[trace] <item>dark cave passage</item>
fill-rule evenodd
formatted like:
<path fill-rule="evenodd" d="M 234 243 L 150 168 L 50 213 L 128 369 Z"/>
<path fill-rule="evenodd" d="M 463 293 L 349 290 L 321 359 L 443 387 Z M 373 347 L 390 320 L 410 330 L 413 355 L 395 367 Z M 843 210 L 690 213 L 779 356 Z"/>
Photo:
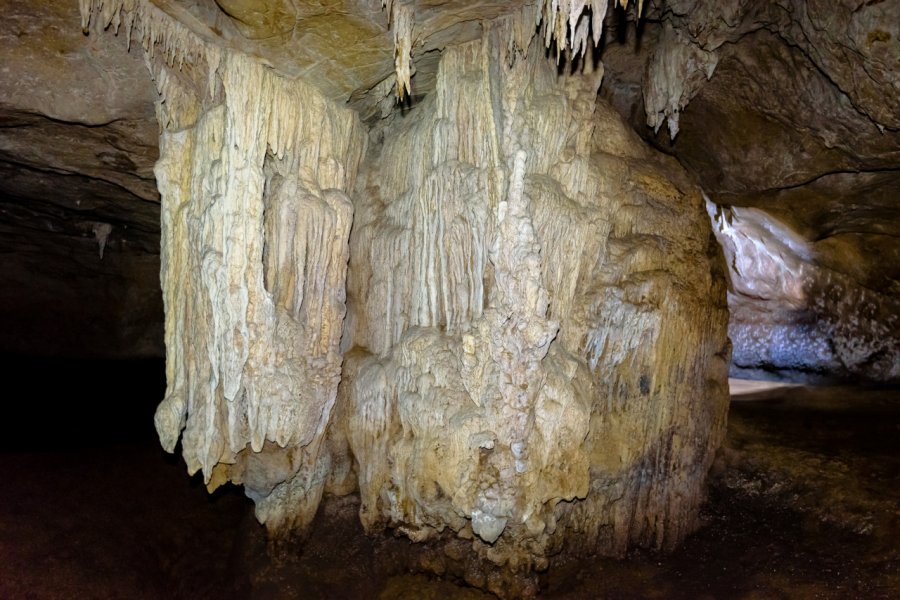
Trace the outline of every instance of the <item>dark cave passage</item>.
<path fill-rule="evenodd" d="M 153 414 L 165 391 L 165 364 L 163 358 L 128 359 L 114 360 L 106 359 L 0 354 L 0 376 L 19 397 L 0 424 L 0 450 L 7 452 L 61 451 L 108 447 L 117 444 L 157 444 L 157 437 L 153 427 Z M 70 325 L 71 329 L 77 333 L 77 325 Z"/>

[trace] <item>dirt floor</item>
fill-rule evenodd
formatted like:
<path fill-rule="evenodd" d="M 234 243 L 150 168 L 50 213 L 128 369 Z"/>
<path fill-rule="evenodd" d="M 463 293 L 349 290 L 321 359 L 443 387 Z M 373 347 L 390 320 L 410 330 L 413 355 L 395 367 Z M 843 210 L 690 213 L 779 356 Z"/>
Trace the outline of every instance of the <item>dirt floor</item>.
<path fill-rule="evenodd" d="M 392 536 L 365 537 L 356 518 L 356 498 L 333 499 L 322 507 L 307 543 L 270 549 L 252 514 L 252 504 L 234 487 L 209 496 L 198 478 L 188 478 L 179 458 L 161 452 L 152 433 L 152 412 L 163 386 L 161 362 L 65 364 L 7 360 L 6 381 L 32 381 L 23 415 L 5 412 L 0 427 L 0 599 L 333 599 L 471 599 L 492 597 L 454 582 L 414 573 L 418 557 L 431 550 Z M 794 387 L 759 391 L 737 397 L 732 404 L 727 442 L 714 467 L 700 530 L 670 557 L 635 550 L 625 561 L 596 558 L 555 562 L 541 580 L 541 598 L 580 599 L 875 599 L 900 597 L 900 390 Z M 112 435 L 106 426 L 114 421 L 122 426 Z"/>

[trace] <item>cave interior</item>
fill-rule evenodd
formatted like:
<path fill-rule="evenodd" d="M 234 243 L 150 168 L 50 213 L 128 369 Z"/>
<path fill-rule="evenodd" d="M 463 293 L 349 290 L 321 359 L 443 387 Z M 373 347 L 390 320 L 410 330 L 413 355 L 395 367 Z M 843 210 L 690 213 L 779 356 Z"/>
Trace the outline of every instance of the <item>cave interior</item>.
<path fill-rule="evenodd" d="M 2 0 L 0 96 L 0 369 L 8 389 L 0 440 L 0 598 L 572 598 L 897 598 L 900 594 L 900 3 L 895 0 L 52 0 Z"/>

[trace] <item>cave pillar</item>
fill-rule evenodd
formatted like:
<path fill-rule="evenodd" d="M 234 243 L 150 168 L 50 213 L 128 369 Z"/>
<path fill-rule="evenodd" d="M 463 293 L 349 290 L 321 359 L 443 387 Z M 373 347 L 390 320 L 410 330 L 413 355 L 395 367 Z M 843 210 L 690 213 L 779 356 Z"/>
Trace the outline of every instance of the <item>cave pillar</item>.
<path fill-rule="evenodd" d="M 279 78 L 243 55 L 226 52 L 210 73 L 213 101 L 201 108 L 193 125 L 164 129 L 156 174 L 162 197 L 162 284 L 166 301 L 167 395 L 157 411 L 156 424 L 164 447 L 171 451 L 181 433 L 183 453 L 190 472 L 201 470 L 210 489 L 226 481 L 242 484 L 257 504 L 257 515 L 272 531 L 304 527 L 316 512 L 328 463 L 320 449 L 336 393 L 342 361 L 339 346 L 345 309 L 345 281 L 352 210 L 348 194 L 366 141 L 355 116 L 327 102 L 308 85 Z M 163 94 L 181 92 L 163 76 Z M 167 123 L 167 108 L 163 102 L 160 112 Z"/>
<path fill-rule="evenodd" d="M 160 96 L 161 156 L 155 171 L 162 198 L 162 285 L 166 311 L 167 393 L 155 416 L 160 439 L 169 451 L 180 441 L 189 472 L 201 471 L 210 489 L 227 481 L 242 484 L 256 503 L 257 515 L 273 533 L 306 528 L 327 484 L 334 493 L 361 492 L 361 521 L 371 532 L 392 526 L 418 542 L 444 535 L 470 545 L 459 564 L 477 560 L 518 576 L 542 569 L 559 549 L 620 555 L 632 544 L 671 549 L 693 528 L 703 494 L 704 478 L 723 434 L 727 402 L 727 313 L 720 251 L 713 238 L 700 192 L 677 163 L 648 149 L 597 94 L 603 65 L 572 76 L 561 74 L 521 22 L 499 20 L 478 40 L 443 50 L 434 93 L 405 114 L 397 110 L 367 137 L 355 114 L 332 103 L 302 81 L 285 79 L 248 56 L 203 42 L 147 1 L 127 2 L 86 2 L 88 16 L 139 31 Z M 505 574 L 487 586 L 501 593 Z"/>
<path fill-rule="evenodd" d="M 500 27 L 479 40 L 443 51 L 434 94 L 404 118 L 384 126 L 384 143 L 370 148 L 365 191 L 357 194 L 348 285 L 348 347 L 333 438 L 347 447 L 335 456 L 352 456 L 358 473 L 363 524 L 372 531 L 393 526 L 415 540 L 433 539 L 449 532 L 471 542 L 471 555 L 516 573 L 542 569 L 560 548 L 617 555 L 633 544 L 670 549 L 694 528 L 706 474 L 724 432 L 729 352 L 723 264 L 707 219 L 701 193 L 678 165 L 648 149 L 596 95 L 603 69 L 572 77 L 560 76 L 538 47 L 511 56 Z"/>
<path fill-rule="evenodd" d="M 225 52 L 209 72 L 213 100 L 200 107 L 193 123 L 164 128 L 156 174 L 162 198 L 162 284 L 165 299 L 168 391 L 155 417 L 163 447 L 171 451 L 180 435 L 189 472 L 202 471 L 210 489 L 226 481 L 242 484 L 257 503 L 257 516 L 274 531 L 305 526 L 316 512 L 328 464 L 320 449 L 340 378 L 341 360 L 339 345 L 345 309 L 345 280 L 352 209 L 348 195 L 365 142 L 355 116 L 330 104 L 307 85 L 279 78 L 243 55 Z M 165 75 L 160 77 L 164 98 L 183 91 Z M 170 118 L 165 101 L 160 106 L 161 123 L 176 123 L 185 113 Z"/>

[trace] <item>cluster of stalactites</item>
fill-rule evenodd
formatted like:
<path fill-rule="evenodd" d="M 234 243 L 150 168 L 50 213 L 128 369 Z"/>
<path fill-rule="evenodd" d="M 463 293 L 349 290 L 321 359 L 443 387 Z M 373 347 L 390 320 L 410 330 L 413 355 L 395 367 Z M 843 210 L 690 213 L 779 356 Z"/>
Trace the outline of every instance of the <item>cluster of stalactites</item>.
<path fill-rule="evenodd" d="M 156 55 L 157 49 L 161 49 L 167 66 L 181 68 L 185 62 L 194 63 L 198 59 L 207 59 L 211 47 L 203 42 L 186 27 L 148 0 L 79 0 L 82 28 L 87 33 L 92 25 L 99 30 L 112 27 L 117 36 L 123 25 L 128 47 L 130 50 L 133 33 L 138 30 L 143 49 L 152 60 Z"/>
<path fill-rule="evenodd" d="M 508 24 L 509 50 L 516 48 L 522 51 L 526 49 L 537 25 L 544 24 L 544 43 L 547 48 L 556 43 L 558 60 L 567 50 L 573 56 L 581 56 L 587 51 L 589 39 L 597 47 L 602 36 L 603 24 L 610 0 L 539 0 L 537 3 L 522 8 L 516 15 L 512 15 Z M 396 87 L 398 97 L 402 98 L 411 92 L 411 77 L 413 72 L 411 58 L 414 18 L 412 6 L 404 0 L 382 0 L 382 7 L 389 12 L 391 28 L 394 32 Z M 611 0 L 615 4 L 627 10 L 630 0 Z M 645 0 L 637 0 L 637 14 L 640 19 Z"/>

